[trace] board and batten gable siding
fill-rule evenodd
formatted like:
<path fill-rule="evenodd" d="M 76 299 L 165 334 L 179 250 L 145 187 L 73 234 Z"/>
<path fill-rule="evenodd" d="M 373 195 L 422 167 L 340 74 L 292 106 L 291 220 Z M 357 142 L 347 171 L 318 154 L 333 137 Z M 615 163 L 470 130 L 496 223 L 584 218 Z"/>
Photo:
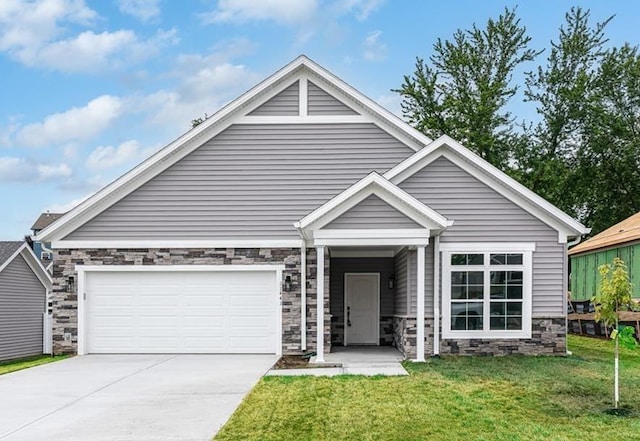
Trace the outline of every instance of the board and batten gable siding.
<path fill-rule="evenodd" d="M 263 116 L 265 115 L 272 116 L 299 115 L 299 81 L 297 81 L 285 89 L 251 112 L 249 115 Z"/>
<path fill-rule="evenodd" d="M 367 123 L 344 124 L 248 125 L 233 125 L 68 235 L 65 240 L 185 239 L 196 240 L 219 239 L 299 239 L 299 232 L 291 225 L 374 170 L 381 174 L 412 154 L 413 150 L 373 124 Z"/>
<path fill-rule="evenodd" d="M 409 229 L 424 228 L 375 195 L 371 195 L 323 227 L 325 229 L 385 229 L 404 228 Z"/>
<path fill-rule="evenodd" d="M 398 185 L 398 186 L 428 206 L 449 219 L 456 222 L 441 235 L 441 242 L 536 242 L 536 250 L 533 254 L 533 317 L 555 317 L 564 315 L 565 290 L 563 283 L 565 244 L 558 243 L 558 232 L 442 156 Z M 427 263 L 427 270 L 433 266 Z"/>
<path fill-rule="evenodd" d="M 43 346 L 43 316 L 46 304 L 46 290 L 24 259 L 22 255 L 18 255 L 0 274 L 0 360 L 6 360 L 42 354 Z"/>
<path fill-rule="evenodd" d="M 328 93 L 310 81 L 308 83 L 308 115 L 358 115 L 358 113 Z"/>

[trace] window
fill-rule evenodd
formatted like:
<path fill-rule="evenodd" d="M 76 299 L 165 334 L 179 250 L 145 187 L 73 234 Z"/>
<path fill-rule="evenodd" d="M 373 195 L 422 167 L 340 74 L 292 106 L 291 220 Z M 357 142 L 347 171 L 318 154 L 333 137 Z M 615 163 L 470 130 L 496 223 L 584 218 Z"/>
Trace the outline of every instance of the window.
<path fill-rule="evenodd" d="M 532 252 L 535 248 L 535 244 L 441 244 L 443 268 L 443 334 L 445 338 L 525 338 L 531 336 L 531 298 Z"/>

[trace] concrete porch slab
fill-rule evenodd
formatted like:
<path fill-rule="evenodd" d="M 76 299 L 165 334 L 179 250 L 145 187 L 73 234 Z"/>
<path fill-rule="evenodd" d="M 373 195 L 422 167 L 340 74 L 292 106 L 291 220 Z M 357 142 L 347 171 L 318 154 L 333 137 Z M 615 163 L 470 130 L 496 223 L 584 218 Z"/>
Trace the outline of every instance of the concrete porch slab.
<path fill-rule="evenodd" d="M 325 354 L 324 363 L 318 363 L 314 356 L 309 363 L 310 367 L 315 365 L 319 366 L 300 369 L 286 369 L 270 370 L 266 375 L 271 376 L 300 376 L 304 375 L 317 376 L 354 375 L 374 376 L 378 375 L 389 376 L 398 376 L 409 375 L 400 362 L 404 359 L 398 350 L 392 347 L 376 346 L 351 346 L 347 347 L 333 347 L 331 353 Z"/>

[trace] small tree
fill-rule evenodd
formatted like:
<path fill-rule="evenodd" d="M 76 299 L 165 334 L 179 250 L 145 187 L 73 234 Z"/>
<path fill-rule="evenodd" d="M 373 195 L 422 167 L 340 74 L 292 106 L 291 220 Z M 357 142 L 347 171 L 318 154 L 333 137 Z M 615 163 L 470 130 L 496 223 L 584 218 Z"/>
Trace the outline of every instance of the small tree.
<path fill-rule="evenodd" d="M 599 271 L 602 278 L 600 284 L 600 293 L 591 300 L 595 306 L 595 320 L 609 327 L 614 327 L 611 336 L 615 343 L 614 376 L 614 407 L 618 410 L 619 398 L 619 344 L 633 349 L 638 344 L 633 336 L 633 328 L 628 326 L 619 329 L 619 312 L 630 310 L 632 305 L 632 289 L 626 264 L 620 258 L 615 257 L 612 264 L 605 264 L 599 267 Z"/>

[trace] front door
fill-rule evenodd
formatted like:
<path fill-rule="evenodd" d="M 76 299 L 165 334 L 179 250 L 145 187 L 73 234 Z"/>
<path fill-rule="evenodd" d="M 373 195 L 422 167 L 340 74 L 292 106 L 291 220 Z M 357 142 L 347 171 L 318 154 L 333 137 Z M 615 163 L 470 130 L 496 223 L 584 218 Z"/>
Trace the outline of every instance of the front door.
<path fill-rule="evenodd" d="M 347 273 L 345 276 L 345 345 L 379 345 L 379 283 L 380 278 L 379 273 Z"/>

